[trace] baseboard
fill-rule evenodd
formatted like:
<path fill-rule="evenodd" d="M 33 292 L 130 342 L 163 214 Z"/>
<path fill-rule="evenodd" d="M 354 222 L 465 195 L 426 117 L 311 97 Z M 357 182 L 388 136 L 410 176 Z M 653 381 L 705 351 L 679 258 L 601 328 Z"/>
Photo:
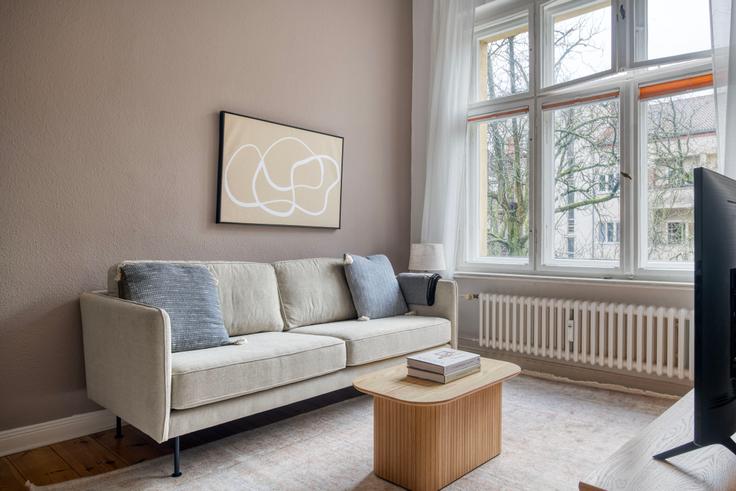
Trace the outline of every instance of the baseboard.
<path fill-rule="evenodd" d="M 618 384 L 605 383 L 594 381 L 578 380 L 542 372 L 537 372 L 529 370 L 522 370 L 522 374 L 527 375 L 531 377 L 576 385 L 632 394 L 659 398 L 676 401 L 682 398 L 677 395 L 655 392 L 648 390 L 628 387 Z"/>
<path fill-rule="evenodd" d="M 106 410 L 99 410 L 18 428 L 0 431 L 0 456 L 3 456 L 83 436 L 115 427 L 115 417 Z"/>
<path fill-rule="evenodd" d="M 549 374 L 557 377 L 579 382 L 589 382 L 604 385 L 618 386 L 641 391 L 678 396 L 682 396 L 692 389 L 692 381 L 675 379 L 640 373 L 620 370 L 613 368 L 587 365 L 555 359 L 543 358 L 516 352 L 502 351 L 480 346 L 477 339 L 465 338 L 460 338 L 459 342 L 460 348 L 468 351 L 475 352 L 488 357 L 516 363 L 525 371 Z"/>

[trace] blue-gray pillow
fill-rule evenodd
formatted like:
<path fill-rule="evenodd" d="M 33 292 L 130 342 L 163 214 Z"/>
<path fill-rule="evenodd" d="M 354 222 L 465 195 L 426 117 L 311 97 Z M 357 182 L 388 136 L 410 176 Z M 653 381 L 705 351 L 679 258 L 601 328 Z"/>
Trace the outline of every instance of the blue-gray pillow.
<path fill-rule="evenodd" d="M 384 255 L 376 255 L 364 257 L 355 255 L 345 254 L 345 272 L 347 281 L 359 319 L 364 320 L 388 317 L 404 314 L 409 310 L 402 294 L 392 266 L 388 258 Z"/>
<path fill-rule="evenodd" d="M 224 325 L 216 283 L 210 271 L 203 265 L 185 265 L 153 262 L 149 263 L 130 263 L 122 265 L 121 290 L 124 298 L 163 309 L 169 314 L 171 329 L 172 352 L 195 350 L 224 345 L 229 343 L 228 333 Z"/>

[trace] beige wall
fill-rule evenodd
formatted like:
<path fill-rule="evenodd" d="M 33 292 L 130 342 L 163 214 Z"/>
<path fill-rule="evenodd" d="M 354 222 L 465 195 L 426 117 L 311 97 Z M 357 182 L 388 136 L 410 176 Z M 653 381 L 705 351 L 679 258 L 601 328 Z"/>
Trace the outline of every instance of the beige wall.
<path fill-rule="evenodd" d="M 407 267 L 410 223 L 410 132 L 412 45 L 411 2 L 394 0 L 226 1 L 125 0 L 53 1 L 9 0 L 0 2 L 0 307 L 0 430 L 97 409 L 85 396 L 78 295 L 83 290 L 104 287 L 106 266 L 124 258 L 239 259 L 260 261 L 355 252 L 362 253 L 387 252 L 398 270 Z M 338 231 L 215 224 L 218 110 L 238 112 L 345 136 L 342 229 Z"/>

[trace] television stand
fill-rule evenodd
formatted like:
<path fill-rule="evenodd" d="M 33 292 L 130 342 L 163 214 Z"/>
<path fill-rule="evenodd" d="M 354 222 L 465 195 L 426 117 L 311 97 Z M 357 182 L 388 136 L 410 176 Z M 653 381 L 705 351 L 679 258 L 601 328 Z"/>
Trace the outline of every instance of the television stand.
<path fill-rule="evenodd" d="M 665 460 L 675 456 L 706 447 L 707 446 L 700 446 L 693 442 L 690 442 L 655 455 L 652 457 L 657 460 Z M 730 438 L 719 444 L 722 445 L 736 454 L 736 442 Z"/>
<path fill-rule="evenodd" d="M 733 452 L 736 448 L 736 441 L 723 442 L 729 450 L 720 445 L 697 447 L 690 443 L 682 444 L 693 440 L 693 418 L 694 408 L 692 390 L 610 456 L 579 483 L 579 489 L 587 491 L 630 491 L 646 489 L 686 489 L 691 490 L 736 489 L 736 457 Z M 666 462 L 651 458 L 657 452 L 667 458 L 674 456 L 676 451 L 681 456 Z M 699 452 L 685 452 L 697 448 Z M 668 447 L 673 449 L 663 453 Z"/>

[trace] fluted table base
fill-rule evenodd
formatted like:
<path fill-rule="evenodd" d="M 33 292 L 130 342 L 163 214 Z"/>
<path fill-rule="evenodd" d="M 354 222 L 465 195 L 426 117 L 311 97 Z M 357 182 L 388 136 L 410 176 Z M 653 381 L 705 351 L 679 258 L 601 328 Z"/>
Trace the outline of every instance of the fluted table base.
<path fill-rule="evenodd" d="M 416 404 L 406 403 L 374 395 L 374 471 L 377 476 L 410 490 L 438 490 L 499 454 L 501 449 L 501 382 L 444 403 L 436 404 Z"/>

